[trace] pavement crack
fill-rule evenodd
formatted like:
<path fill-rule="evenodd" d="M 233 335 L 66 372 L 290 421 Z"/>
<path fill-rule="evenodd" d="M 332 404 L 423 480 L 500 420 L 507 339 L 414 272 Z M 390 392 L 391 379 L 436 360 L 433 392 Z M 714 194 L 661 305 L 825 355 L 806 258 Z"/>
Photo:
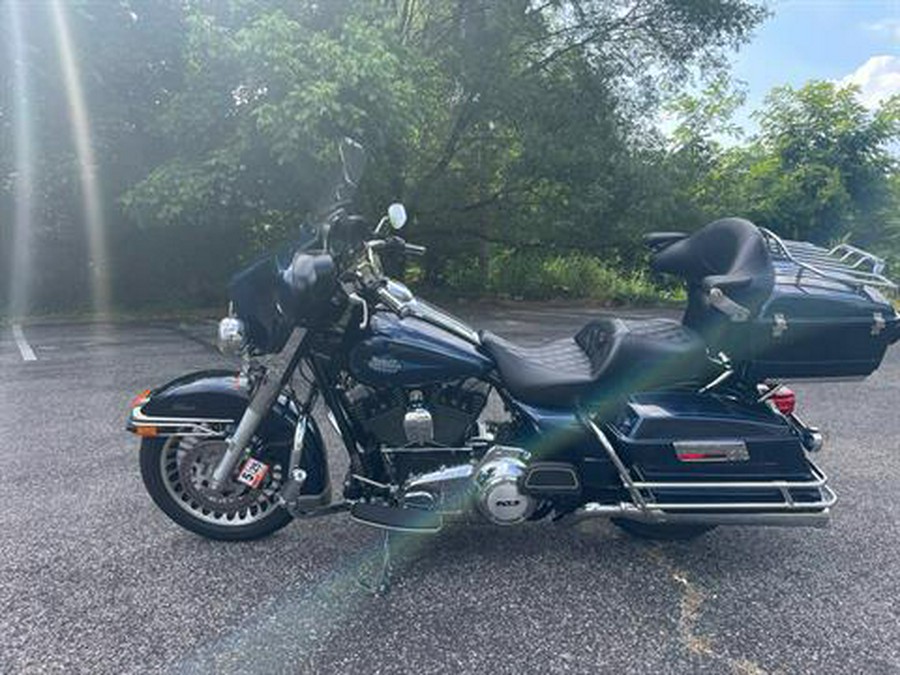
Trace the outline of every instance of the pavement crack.
<path fill-rule="evenodd" d="M 700 655 L 715 656 L 711 641 L 708 637 L 697 634 L 697 626 L 706 594 L 689 580 L 686 574 L 678 570 L 670 571 L 673 580 L 677 582 L 681 589 L 680 606 L 680 613 L 677 626 L 681 643 L 692 654 Z"/>
<path fill-rule="evenodd" d="M 693 656 L 707 657 L 722 664 L 726 668 L 736 675 L 767 675 L 767 671 L 758 664 L 748 659 L 732 657 L 716 650 L 712 638 L 699 632 L 698 625 L 704 604 L 710 595 L 699 585 L 692 581 L 686 572 L 678 567 L 666 557 L 665 553 L 659 546 L 648 550 L 649 557 L 661 567 L 675 583 L 679 591 L 679 616 L 676 626 L 679 642 L 684 649 Z"/>

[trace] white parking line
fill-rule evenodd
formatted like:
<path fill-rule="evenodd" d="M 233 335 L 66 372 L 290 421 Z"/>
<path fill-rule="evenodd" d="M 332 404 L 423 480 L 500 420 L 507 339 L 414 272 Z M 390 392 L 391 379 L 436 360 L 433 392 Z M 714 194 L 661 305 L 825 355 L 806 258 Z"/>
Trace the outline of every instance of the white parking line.
<path fill-rule="evenodd" d="M 37 358 L 33 350 L 26 340 L 22 327 L 18 324 L 13 324 L 12 328 L 12 332 L 19 350 L 24 361 L 36 361 Z"/>

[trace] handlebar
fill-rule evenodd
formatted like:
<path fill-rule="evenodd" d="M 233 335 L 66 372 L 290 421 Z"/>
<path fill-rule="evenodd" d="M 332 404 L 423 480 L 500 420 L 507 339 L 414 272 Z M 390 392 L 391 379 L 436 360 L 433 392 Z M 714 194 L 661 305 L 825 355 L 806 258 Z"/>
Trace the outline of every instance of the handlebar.
<path fill-rule="evenodd" d="M 375 303 L 379 302 L 391 311 L 402 317 L 408 309 L 403 301 L 392 294 L 385 285 L 386 279 L 383 275 L 380 263 L 375 254 L 379 252 L 388 251 L 401 252 L 412 255 L 425 255 L 426 247 L 407 243 L 401 238 L 394 235 L 385 239 L 375 239 L 364 242 L 364 254 L 363 258 L 354 270 L 353 276 L 360 300 Z"/>
<path fill-rule="evenodd" d="M 377 239 L 366 242 L 366 246 L 370 251 L 387 250 L 389 251 L 393 250 L 402 251 L 407 254 L 420 256 L 424 255 L 427 251 L 426 247 L 408 243 L 400 237 L 394 236 L 385 239 Z"/>

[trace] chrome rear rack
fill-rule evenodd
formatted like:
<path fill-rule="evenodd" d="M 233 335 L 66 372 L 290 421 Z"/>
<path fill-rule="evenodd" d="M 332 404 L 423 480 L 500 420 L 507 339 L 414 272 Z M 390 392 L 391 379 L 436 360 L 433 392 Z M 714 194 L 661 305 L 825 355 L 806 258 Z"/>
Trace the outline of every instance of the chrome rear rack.
<path fill-rule="evenodd" d="M 895 290 L 899 287 L 884 275 L 885 261 L 880 257 L 849 244 L 840 244 L 830 249 L 824 248 L 811 243 L 782 239 L 768 228 L 760 228 L 775 262 L 783 261 L 792 263 L 796 268 L 794 275 L 795 282 L 799 284 L 805 273 L 840 284 L 853 290 L 857 290 L 866 286 L 885 288 Z"/>

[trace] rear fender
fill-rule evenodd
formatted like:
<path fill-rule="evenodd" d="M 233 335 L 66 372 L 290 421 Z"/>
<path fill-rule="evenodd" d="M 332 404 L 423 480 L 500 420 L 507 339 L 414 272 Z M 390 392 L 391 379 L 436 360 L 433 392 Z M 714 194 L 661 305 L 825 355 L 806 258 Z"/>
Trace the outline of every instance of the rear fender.
<path fill-rule="evenodd" d="M 247 379 L 232 371 L 218 370 L 191 372 L 136 398 L 126 425 L 128 430 L 144 438 L 165 438 L 173 436 L 224 438 L 237 426 L 250 400 L 250 394 Z M 262 440 L 267 453 L 278 452 L 290 453 L 299 416 L 296 405 L 288 397 L 280 396 L 260 425 L 256 435 Z M 327 488 L 328 478 L 327 460 L 321 434 L 315 419 L 309 417 L 300 467 L 308 474 L 302 494 L 319 494 Z"/>

